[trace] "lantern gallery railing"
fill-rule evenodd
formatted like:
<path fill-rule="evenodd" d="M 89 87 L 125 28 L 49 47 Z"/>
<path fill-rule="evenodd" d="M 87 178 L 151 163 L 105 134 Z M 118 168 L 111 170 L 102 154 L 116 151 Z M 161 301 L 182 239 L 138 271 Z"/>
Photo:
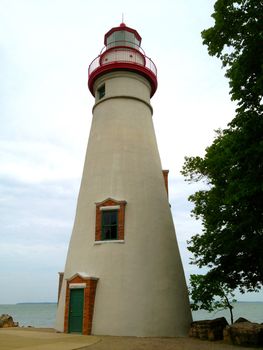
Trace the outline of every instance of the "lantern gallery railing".
<path fill-rule="evenodd" d="M 89 67 L 88 72 L 89 76 L 95 71 L 100 68 L 109 64 L 120 63 L 126 63 L 144 67 L 150 71 L 157 77 L 157 69 L 155 65 L 152 60 L 143 54 L 139 51 L 135 49 L 126 46 L 124 47 L 110 48 L 103 52 L 97 57 L 93 60 Z"/>

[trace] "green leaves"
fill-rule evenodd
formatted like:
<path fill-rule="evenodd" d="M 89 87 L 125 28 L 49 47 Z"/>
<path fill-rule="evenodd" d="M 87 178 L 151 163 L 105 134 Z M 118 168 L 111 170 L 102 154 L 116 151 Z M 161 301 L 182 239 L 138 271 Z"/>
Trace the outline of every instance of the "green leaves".
<path fill-rule="evenodd" d="M 190 201 L 194 203 L 193 215 L 203 223 L 203 234 L 194 236 L 188 243 L 189 249 L 194 255 L 193 262 L 200 267 L 207 266 L 220 269 L 228 275 L 229 283 L 250 288 L 258 288 L 258 282 L 263 283 L 263 254 L 254 249 L 253 240 L 263 248 L 262 182 L 263 176 L 263 144 L 262 140 L 263 122 L 261 118 L 257 124 L 253 124 L 253 116 L 237 127 L 230 128 L 220 133 L 211 146 L 207 148 L 204 158 L 196 157 L 187 158 L 184 164 L 183 173 L 189 182 L 198 181 L 205 178 L 208 184 L 207 189 L 198 191 L 189 197 Z M 246 263 L 249 258 L 251 263 Z M 234 275 L 230 274 L 234 269 Z"/>
<path fill-rule="evenodd" d="M 214 7 L 215 11 L 212 16 L 215 20 L 214 26 L 202 32 L 204 44 L 208 46 L 208 54 L 218 56 L 226 68 L 226 75 L 229 79 L 232 99 L 238 102 L 238 106 L 235 117 L 225 130 L 217 130 L 215 140 L 206 150 L 204 157 L 186 157 L 182 172 L 189 183 L 202 181 L 206 187 L 191 195 L 189 199 L 194 205 L 192 213 L 197 219 L 201 219 L 203 226 L 202 234 L 198 234 L 192 237 L 188 244 L 188 248 L 193 254 L 192 263 L 200 267 L 207 267 L 213 270 L 213 276 L 220 276 L 222 283 L 232 289 L 238 287 L 242 290 L 257 291 L 263 284 L 263 168 L 263 112 L 262 102 L 263 88 L 263 28 L 262 24 L 263 6 L 263 0 L 217 0 Z"/>
<path fill-rule="evenodd" d="M 202 32 L 203 43 L 208 46 L 208 51 L 210 55 L 220 58 L 224 67 L 226 67 L 226 77 L 229 78 L 230 92 L 232 100 L 237 101 L 239 106 L 246 110 L 262 111 L 260 104 L 262 99 L 263 73 L 263 47 L 262 43 L 263 35 L 262 17 L 263 11 L 263 0 L 227 0 L 217 0 L 214 6 L 215 11 L 212 15 L 215 21 L 214 26 Z"/>
<path fill-rule="evenodd" d="M 194 274 L 190 276 L 190 285 L 189 292 L 191 300 L 191 306 L 192 310 L 196 311 L 199 309 L 203 309 L 209 312 L 225 309 L 229 309 L 231 317 L 231 321 L 233 324 L 233 311 L 232 313 L 233 306 L 230 304 L 235 302 L 233 291 L 225 284 L 217 279 L 213 277 L 213 275 L 208 273 L 207 275 L 198 275 Z"/>

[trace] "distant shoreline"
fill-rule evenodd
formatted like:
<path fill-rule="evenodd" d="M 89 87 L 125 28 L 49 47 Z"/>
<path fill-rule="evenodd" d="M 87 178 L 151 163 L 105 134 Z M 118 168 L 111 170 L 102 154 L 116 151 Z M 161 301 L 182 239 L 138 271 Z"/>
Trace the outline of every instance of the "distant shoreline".
<path fill-rule="evenodd" d="M 27 304 L 25 305 L 30 304 L 56 304 L 56 302 L 20 302 L 18 303 L 13 304 L 16 305 L 23 305 Z M 10 305 L 12 305 L 11 303 Z"/>
<path fill-rule="evenodd" d="M 8 303 L 0 303 L 0 305 L 7 305 L 5 306 L 12 305 L 53 305 L 58 303 L 56 302 L 51 301 L 49 302 L 26 302 Z M 262 304 L 263 302 L 263 300 L 258 300 L 260 301 L 237 301 L 234 303 L 232 304 L 241 303 L 246 303 L 253 304 L 258 303 Z"/>
<path fill-rule="evenodd" d="M 44 305 L 45 304 L 57 304 L 57 302 L 55 301 L 51 301 L 49 302 L 25 302 L 9 303 L 0 303 L 0 305 L 26 305 L 30 304 L 28 305 L 32 305 L 36 304 L 34 305 L 40 304 Z M 234 303 L 232 304 L 239 303 L 263 303 L 263 300 L 253 301 L 240 301 L 238 300 Z"/>

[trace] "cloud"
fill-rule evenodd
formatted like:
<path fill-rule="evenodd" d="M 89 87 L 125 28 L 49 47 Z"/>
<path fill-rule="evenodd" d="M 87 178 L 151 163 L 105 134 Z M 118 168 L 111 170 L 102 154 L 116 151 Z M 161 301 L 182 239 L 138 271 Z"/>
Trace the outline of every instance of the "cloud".
<path fill-rule="evenodd" d="M 0 141 L 0 155 L 1 159 L 0 168 L 0 176 L 12 178 L 29 183 L 37 183 L 45 181 L 69 179 L 79 176 L 81 167 L 80 163 L 81 157 L 75 157 L 74 150 L 68 149 L 63 145 L 49 141 L 40 141 L 33 139 L 26 140 L 16 139 L 11 141 L 7 140 Z"/>
<path fill-rule="evenodd" d="M 57 281 L 57 271 L 63 271 L 68 245 L 73 223 L 79 184 L 79 179 L 70 179 L 36 182 L 30 182 L 15 178 L 1 175 L 0 180 L 0 225 L 1 229 L 0 242 L 1 290 L 1 303 L 9 303 L 21 301 L 56 301 Z M 15 281 L 19 286 L 19 291 L 10 287 L 10 280 Z"/>

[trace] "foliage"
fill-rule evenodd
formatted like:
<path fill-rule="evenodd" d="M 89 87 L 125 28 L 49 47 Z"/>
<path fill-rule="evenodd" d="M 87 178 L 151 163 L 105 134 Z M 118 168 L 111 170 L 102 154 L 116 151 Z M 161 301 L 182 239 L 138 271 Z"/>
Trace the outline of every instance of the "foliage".
<path fill-rule="evenodd" d="M 223 283 L 218 281 L 217 279 L 210 278 L 209 272 L 207 275 L 198 275 L 194 274 L 190 276 L 190 285 L 189 292 L 191 299 L 191 308 L 195 311 L 199 309 L 203 309 L 209 312 L 225 309 L 229 309 L 230 313 L 231 323 L 233 323 L 233 306 L 230 304 L 235 302 L 234 295 L 233 291 Z"/>
<path fill-rule="evenodd" d="M 188 198 L 194 203 L 193 215 L 203 223 L 203 233 L 194 235 L 188 243 L 188 248 L 193 254 L 193 263 L 200 267 L 207 266 L 216 278 L 225 283 L 231 289 L 238 287 L 242 290 L 256 291 L 260 289 L 263 283 L 263 183 L 263 127 L 262 106 L 263 80 L 263 28 L 262 24 L 263 4 L 262 0 L 218 0 L 215 4 L 213 17 L 215 21 L 215 26 L 202 32 L 202 36 L 210 54 L 219 57 L 226 68 L 226 75 L 229 79 L 232 99 L 236 101 L 238 106 L 234 118 L 225 130 L 217 130 L 214 142 L 206 150 L 204 157 L 186 157 L 182 172 L 188 182 L 196 182 L 203 180 L 206 184 L 206 189 L 198 191 Z"/>
<path fill-rule="evenodd" d="M 208 46 L 208 51 L 210 55 L 214 55 L 220 58 L 224 66 L 227 70 L 226 77 L 229 78 L 232 98 L 233 100 L 238 101 L 238 105 L 244 110 L 261 111 L 260 104 L 262 100 L 263 74 L 263 47 L 262 43 L 263 37 L 263 28 L 262 24 L 263 8 L 263 0 L 217 0 L 214 6 L 215 11 L 212 15 L 215 21 L 214 26 L 202 32 L 203 43 Z"/>

